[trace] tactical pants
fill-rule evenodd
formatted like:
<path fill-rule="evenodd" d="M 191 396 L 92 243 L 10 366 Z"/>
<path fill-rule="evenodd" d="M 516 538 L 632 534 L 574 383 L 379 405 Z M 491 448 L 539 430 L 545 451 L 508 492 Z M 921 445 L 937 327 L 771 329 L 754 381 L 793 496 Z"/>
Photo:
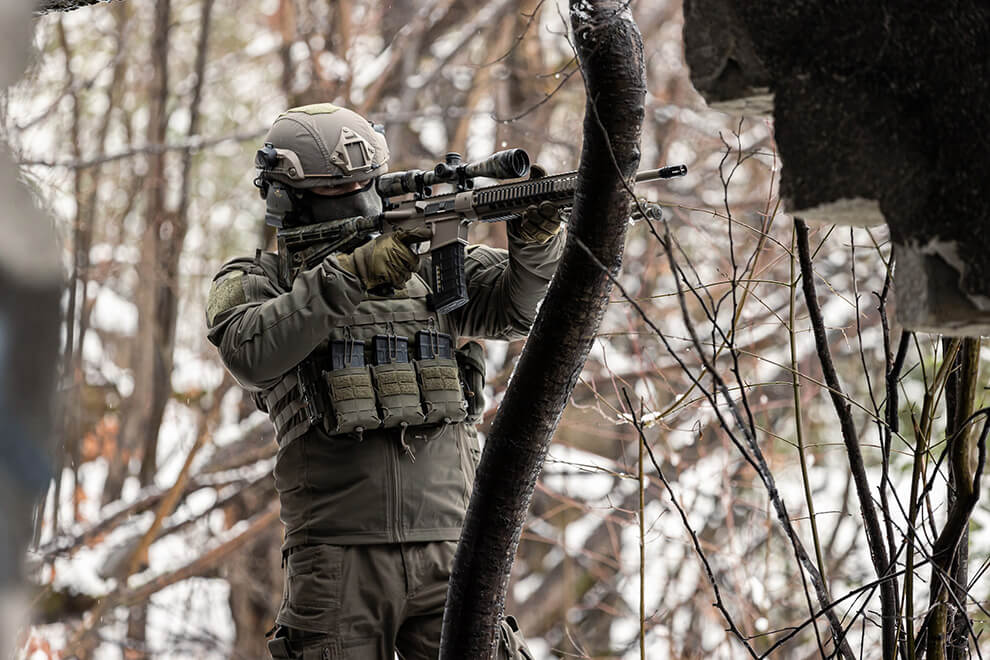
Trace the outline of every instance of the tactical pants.
<path fill-rule="evenodd" d="M 333 660 L 393 660 L 396 651 L 403 660 L 435 660 L 438 656 L 444 603 L 456 542 L 436 542 L 355 546 L 312 545 L 293 550 L 287 557 L 283 603 L 277 618 L 279 628 L 268 646 L 274 659 Z"/>

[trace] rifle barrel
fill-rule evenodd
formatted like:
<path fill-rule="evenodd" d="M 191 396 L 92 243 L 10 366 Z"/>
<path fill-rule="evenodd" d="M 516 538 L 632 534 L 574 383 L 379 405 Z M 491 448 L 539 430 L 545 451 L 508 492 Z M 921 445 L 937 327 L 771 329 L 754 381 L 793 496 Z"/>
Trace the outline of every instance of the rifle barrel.
<path fill-rule="evenodd" d="M 687 172 L 687 168 L 685 164 L 680 164 L 649 170 L 639 171 L 636 176 L 636 182 L 642 182 L 660 179 L 666 179 L 684 176 Z"/>

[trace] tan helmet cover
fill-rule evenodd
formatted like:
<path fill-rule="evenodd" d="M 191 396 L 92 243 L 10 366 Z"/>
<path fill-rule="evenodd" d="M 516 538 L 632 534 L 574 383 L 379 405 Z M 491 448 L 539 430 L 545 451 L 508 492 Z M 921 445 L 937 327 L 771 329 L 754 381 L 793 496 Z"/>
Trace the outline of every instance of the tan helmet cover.
<path fill-rule="evenodd" d="M 256 166 L 263 171 L 263 176 L 297 188 L 311 188 L 365 181 L 386 172 L 389 153 L 384 136 L 374 129 L 370 122 L 355 112 L 329 103 L 323 103 L 292 108 L 278 116 L 264 140 L 275 148 L 277 159 L 273 167 L 257 161 Z"/>

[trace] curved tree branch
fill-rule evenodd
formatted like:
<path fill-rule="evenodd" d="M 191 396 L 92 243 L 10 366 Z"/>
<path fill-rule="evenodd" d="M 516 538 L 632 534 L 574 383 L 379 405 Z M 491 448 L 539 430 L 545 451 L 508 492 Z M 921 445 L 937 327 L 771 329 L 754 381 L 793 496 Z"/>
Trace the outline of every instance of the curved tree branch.
<path fill-rule="evenodd" d="M 502 613 L 511 567 L 534 488 L 558 421 L 580 373 L 605 310 L 611 286 L 610 276 L 620 269 L 630 198 L 627 189 L 639 163 L 640 132 L 644 115 L 645 77 L 642 41 L 626 3 L 613 0 L 572 0 L 570 13 L 576 48 L 586 85 L 587 101 L 578 187 L 569 226 L 570 234 L 560 265 L 493 425 L 483 454 L 454 565 L 444 618 L 441 658 L 485 660 L 492 657 L 498 619 Z M 590 247 L 591 256 L 579 244 Z M 604 272 L 596 261 L 608 266 Z"/>
<path fill-rule="evenodd" d="M 51 12 L 69 11 L 96 4 L 103 3 L 108 3 L 113 0 L 39 0 L 36 4 L 35 14 L 39 15 Z"/>

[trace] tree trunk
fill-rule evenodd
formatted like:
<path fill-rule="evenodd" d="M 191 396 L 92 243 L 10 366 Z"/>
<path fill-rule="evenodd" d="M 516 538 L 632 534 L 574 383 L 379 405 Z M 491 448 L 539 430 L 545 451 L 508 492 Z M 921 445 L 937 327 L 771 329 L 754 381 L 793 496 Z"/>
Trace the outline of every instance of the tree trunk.
<path fill-rule="evenodd" d="M 138 325 L 133 352 L 134 389 L 123 410 L 120 441 L 122 446 L 140 455 L 139 479 L 142 486 L 152 484 L 157 469 L 156 459 L 158 435 L 165 407 L 171 390 L 170 381 L 176 310 L 176 294 L 170 264 L 178 256 L 173 247 L 178 225 L 166 210 L 165 193 L 167 182 L 164 153 L 149 155 L 149 170 L 143 188 L 145 207 L 145 228 L 141 243 L 141 259 L 138 270 L 142 284 L 137 290 Z M 165 144 L 168 119 L 168 57 L 171 0 L 160 0 L 155 6 L 155 21 L 151 47 L 152 72 L 147 139 L 148 144 Z M 129 609 L 127 635 L 129 642 L 140 648 L 144 645 L 147 616 L 147 603 L 141 603 Z M 127 455 L 120 457 L 116 470 L 111 469 L 104 494 L 105 498 L 116 498 L 129 471 Z M 147 562 L 146 552 L 140 561 Z"/>
<path fill-rule="evenodd" d="M 577 52 L 586 83 L 587 98 L 583 146 L 576 197 L 562 260 L 491 430 L 482 459 L 456 557 L 444 617 L 441 658 L 484 660 L 492 657 L 497 622 L 502 613 L 510 571 L 535 484 L 561 414 L 580 373 L 604 313 L 614 276 L 620 268 L 630 199 L 627 189 L 639 163 L 639 140 L 644 113 L 645 79 L 642 41 L 626 4 L 615 0 L 572 0 L 571 18 Z"/>
<path fill-rule="evenodd" d="M 32 511 L 49 485 L 52 405 L 59 337 L 61 273 L 56 235 L 51 221 L 38 210 L 3 144 L 0 148 L 0 204 L 4 210 L 0 222 L 4 238 L 0 243 L 0 475 L 0 596 L 0 657 L 7 657 L 30 608 L 21 591 L 24 552 L 31 537 Z M 22 75 L 30 50 L 32 29 L 31 8 L 22 3 L 0 3 L 0 89 L 5 88 Z"/>
<path fill-rule="evenodd" d="M 141 258 L 138 266 L 139 280 L 142 284 L 136 291 L 135 300 L 138 311 L 138 325 L 134 343 L 132 364 L 134 388 L 122 411 L 120 444 L 124 451 L 111 466 L 104 491 L 104 503 L 119 497 L 122 484 L 128 473 L 129 455 L 140 447 L 145 449 L 141 467 L 141 482 L 146 485 L 153 477 L 156 460 L 157 435 L 168 394 L 174 314 L 170 314 L 173 324 L 168 324 L 169 306 L 162 298 L 175 293 L 169 291 L 164 260 L 174 229 L 173 223 L 167 218 L 165 206 L 165 153 L 159 152 L 148 156 L 148 172 L 143 184 L 145 227 L 141 242 Z M 170 0 L 163 0 L 155 5 L 155 23 L 151 48 L 152 73 L 147 138 L 147 144 L 164 144 L 166 139 L 168 84 L 167 56 L 169 33 Z"/>
<path fill-rule="evenodd" d="M 978 381 L 980 346 L 980 338 L 965 338 L 946 382 L 946 445 L 949 458 L 948 465 L 947 520 L 933 546 L 928 626 L 919 637 L 918 645 L 924 647 L 929 659 L 960 660 L 969 656 L 969 634 L 966 607 L 968 603 L 968 566 L 969 556 L 968 525 L 972 509 L 979 495 L 974 492 L 974 474 L 973 456 L 978 433 L 967 426 L 975 409 L 975 392 Z M 952 341 L 943 337 L 942 345 L 946 350 Z"/>
<path fill-rule="evenodd" d="M 518 35 L 525 35 L 531 15 L 540 11 L 543 3 L 538 0 L 517 0 L 514 10 L 510 15 L 511 27 L 503 33 L 507 39 L 507 44 L 500 44 L 488 54 L 489 59 L 505 56 L 504 61 L 497 66 L 504 67 L 504 74 L 496 74 L 497 82 L 494 87 L 495 101 L 495 116 L 501 120 L 496 125 L 496 149 L 502 149 L 504 144 L 526 149 L 533 157 L 538 157 L 547 137 L 549 125 L 554 106 L 544 102 L 547 94 L 556 93 L 555 88 L 567 82 L 563 73 L 557 76 L 533 75 L 545 68 L 539 42 L 534 39 L 518 39 Z M 489 75 L 495 73 L 495 67 L 487 67 L 481 71 Z M 517 121 L 513 118 L 526 116 L 526 122 Z"/>

